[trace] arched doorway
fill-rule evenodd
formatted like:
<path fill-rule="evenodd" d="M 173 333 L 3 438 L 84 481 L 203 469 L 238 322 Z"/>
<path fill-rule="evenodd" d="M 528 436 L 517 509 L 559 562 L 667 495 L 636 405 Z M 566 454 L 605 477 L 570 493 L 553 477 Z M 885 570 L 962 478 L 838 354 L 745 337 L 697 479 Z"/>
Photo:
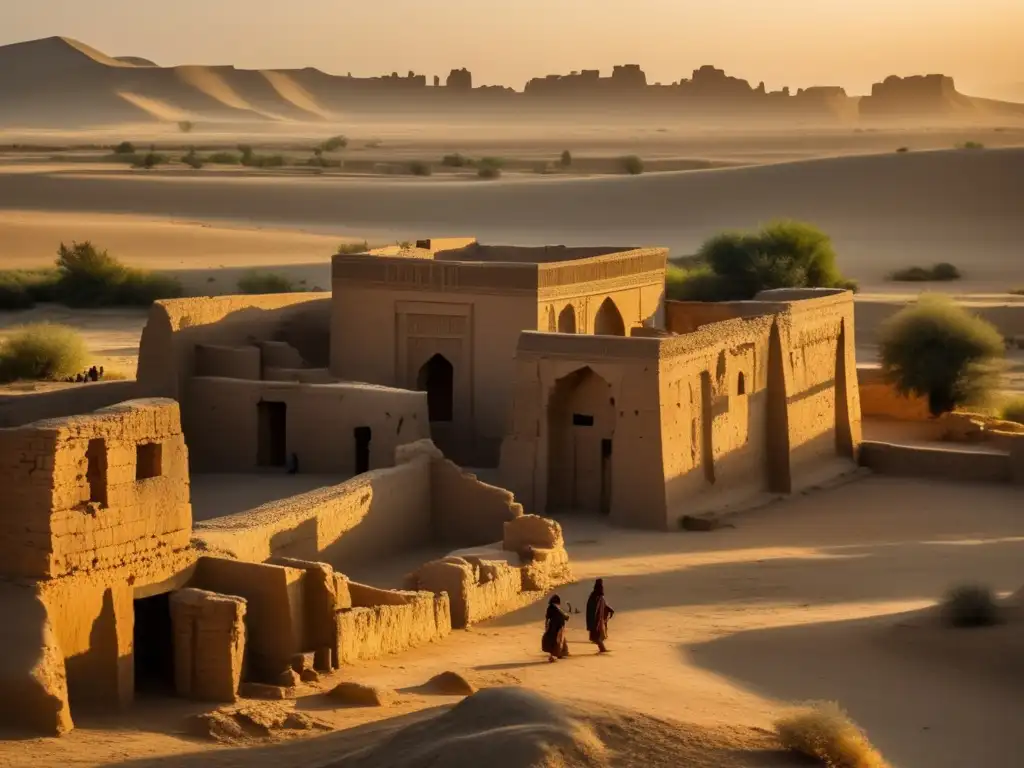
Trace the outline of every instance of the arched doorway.
<path fill-rule="evenodd" d="M 604 335 L 625 336 L 625 327 L 623 319 L 617 307 L 610 297 L 604 300 L 597 313 L 595 319 L 595 335 Z"/>
<path fill-rule="evenodd" d="M 558 333 L 576 334 L 576 320 L 575 311 L 572 305 L 568 304 L 560 313 L 558 319 Z"/>
<path fill-rule="evenodd" d="M 429 420 L 433 422 L 450 422 L 453 418 L 453 366 L 442 354 L 434 354 L 420 369 L 417 376 L 417 390 L 427 392 Z"/>
<path fill-rule="evenodd" d="M 548 406 L 548 512 L 575 510 L 606 513 L 611 512 L 613 439 L 616 420 L 614 401 L 609 383 L 591 369 L 586 366 L 559 380 L 552 391 Z"/>

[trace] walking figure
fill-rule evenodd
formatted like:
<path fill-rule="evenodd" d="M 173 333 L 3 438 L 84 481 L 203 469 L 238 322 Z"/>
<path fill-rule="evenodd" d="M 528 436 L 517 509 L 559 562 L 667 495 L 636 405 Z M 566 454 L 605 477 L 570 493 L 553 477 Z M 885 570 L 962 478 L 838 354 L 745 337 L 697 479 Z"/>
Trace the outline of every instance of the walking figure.
<path fill-rule="evenodd" d="M 586 616 L 587 626 L 590 640 L 597 645 L 600 654 L 609 652 L 604 643 L 608 636 L 608 622 L 614 614 L 614 610 L 605 601 L 603 579 L 597 579 L 587 603 Z"/>

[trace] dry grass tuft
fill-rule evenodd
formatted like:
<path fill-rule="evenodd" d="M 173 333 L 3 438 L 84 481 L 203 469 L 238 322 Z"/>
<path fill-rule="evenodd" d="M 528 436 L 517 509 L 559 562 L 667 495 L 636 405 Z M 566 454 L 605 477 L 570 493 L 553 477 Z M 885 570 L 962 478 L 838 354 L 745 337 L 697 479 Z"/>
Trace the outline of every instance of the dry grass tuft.
<path fill-rule="evenodd" d="M 829 768 L 890 768 L 889 764 L 871 744 L 865 734 L 836 703 L 815 703 L 781 718 L 776 722 L 775 727 L 781 743 L 785 748 L 818 760 Z"/>

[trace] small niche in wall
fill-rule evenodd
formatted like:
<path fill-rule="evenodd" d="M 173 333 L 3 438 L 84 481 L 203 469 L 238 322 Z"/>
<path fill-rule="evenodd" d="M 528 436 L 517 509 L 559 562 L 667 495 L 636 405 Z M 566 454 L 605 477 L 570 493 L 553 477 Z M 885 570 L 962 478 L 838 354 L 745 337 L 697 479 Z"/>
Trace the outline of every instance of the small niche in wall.
<path fill-rule="evenodd" d="M 737 387 L 737 395 L 746 395 L 745 378 L 742 372 L 738 374 Z"/>
<path fill-rule="evenodd" d="M 572 422 L 573 426 L 586 427 L 593 427 L 594 423 L 594 415 L 574 413 L 572 416 Z"/>
<path fill-rule="evenodd" d="M 136 445 L 136 482 L 162 476 L 162 446 L 159 442 Z"/>
<path fill-rule="evenodd" d="M 105 439 L 97 438 L 89 441 L 87 449 L 87 478 L 89 489 L 89 502 L 105 507 L 107 503 L 107 453 Z"/>

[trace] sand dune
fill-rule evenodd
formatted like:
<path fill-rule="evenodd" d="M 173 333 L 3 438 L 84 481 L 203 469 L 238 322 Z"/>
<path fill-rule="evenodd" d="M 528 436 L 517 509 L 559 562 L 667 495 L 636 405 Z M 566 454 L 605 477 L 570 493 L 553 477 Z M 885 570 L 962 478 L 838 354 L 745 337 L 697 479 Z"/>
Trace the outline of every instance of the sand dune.
<path fill-rule="evenodd" d="M 331 117 L 331 113 L 318 104 L 314 96 L 299 82 L 286 73 L 272 70 L 264 70 L 260 73 L 283 99 L 312 116 L 328 119 Z"/>
<path fill-rule="evenodd" d="M 228 220 L 382 239 L 471 234 L 491 242 L 591 244 L 653 244 L 669 246 L 676 255 L 691 253 L 706 237 L 723 229 L 752 227 L 780 216 L 813 222 L 834 236 L 844 270 L 873 289 L 893 290 L 884 277 L 895 267 L 944 261 L 956 263 L 968 276 L 955 286 L 958 292 L 999 292 L 1024 282 L 1024 215 L 1024 149 L 1011 150 L 947 151 L 848 157 L 740 168 L 622 177 L 567 179 L 527 175 L 495 182 L 337 178 L 194 176 L 147 174 L 97 175 L 36 173 L 0 176 L 0 208 L 160 215 L 199 220 Z"/>

